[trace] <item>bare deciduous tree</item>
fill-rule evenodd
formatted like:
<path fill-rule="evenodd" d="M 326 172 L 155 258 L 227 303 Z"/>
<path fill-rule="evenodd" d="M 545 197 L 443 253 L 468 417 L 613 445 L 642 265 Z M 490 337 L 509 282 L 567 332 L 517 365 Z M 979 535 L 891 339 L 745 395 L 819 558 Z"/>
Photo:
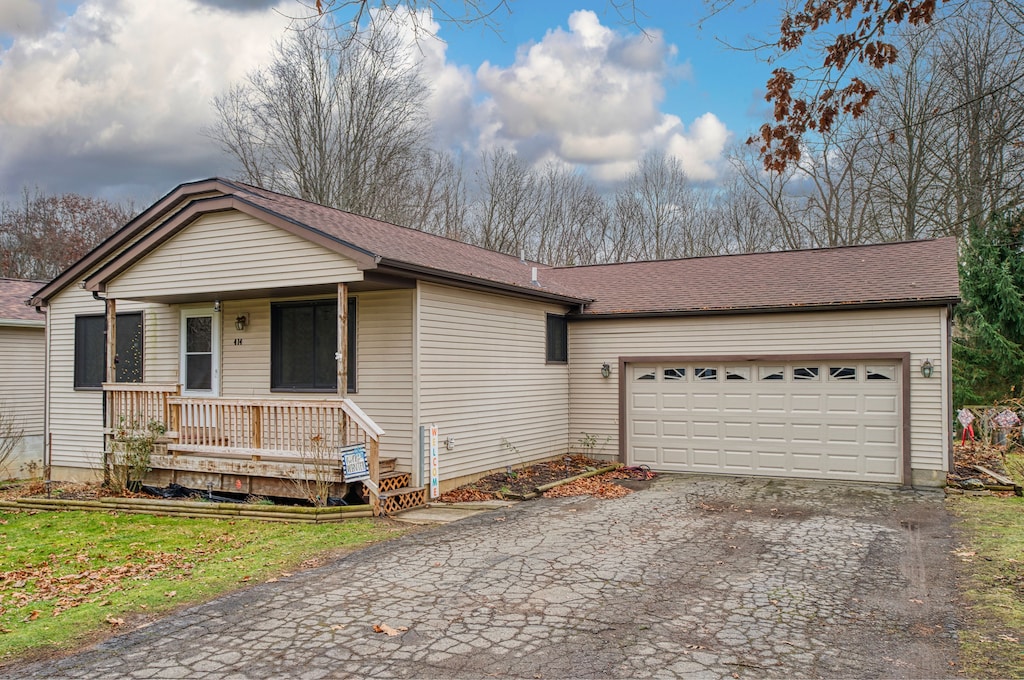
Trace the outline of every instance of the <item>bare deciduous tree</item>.
<path fill-rule="evenodd" d="M 608 235 L 610 218 L 606 203 L 594 187 L 583 176 L 569 168 L 549 163 L 540 179 L 542 200 L 532 256 L 540 261 L 555 265 L 571 265 L 592 264 L 599 261 Z"/>
<path fill-rule="evenodd" d="M 646 260 L 689 255 L 689 241 L 687 232 L 692 211 L 693 196 L 681 164 L 677 158 L 658 152 L 648 152 L 640 161 L 636 170 L 628 176 L 614 198 L 615 232 L 619 241 L 614 251 L 616 260 Z"/>
<path fill-rule="evenodd" d="M 207 132 L 238 162 L 241 179 L 311 201 L 386 220 L 405 221 L 403 192 L 412 191 L 425 150 L 427 124 L 424 106 L 427 89 L 406 47 L 394 31 L 370 31 L 361 42 L 348 41 L 343 30 L 294 31 L 278 45 L 272 65 L 252 73 L 244 84 L 236 86 L 214 101 L 219 121 Z"/>
<path fill-rule="evenodd" d="M 25 188 L 18 205 L 0 201 L 0 276 L 15 278 L 44 280 L 49 279 L 83 256 L 105 238 L 128 221 L 134 213 L 131 203 L 123 205 L 77 194 L 46 195 L 38 189 L 31 191 Z"/>
<path fill-rule="evenodd" d="M 539 177 L 514 153 L 502 147 L 483 153 L 478 174 L 478 183 L 480 199 L 476 209 L 478 229 L 478 244 L 486 248 L 513 255 L 527 255 L 535 222 L 541 209 L 542 200 Z"/>

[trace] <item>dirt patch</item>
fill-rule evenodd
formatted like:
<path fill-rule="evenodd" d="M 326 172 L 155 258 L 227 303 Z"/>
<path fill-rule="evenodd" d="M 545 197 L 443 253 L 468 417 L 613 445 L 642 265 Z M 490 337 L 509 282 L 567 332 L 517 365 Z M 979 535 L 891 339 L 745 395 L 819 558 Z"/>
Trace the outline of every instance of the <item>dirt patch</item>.
<path fill-rule="evenodd" d="M 112 495 L 98 483 L 52 482 L 48 484 L 40 480 L 27 480 L 29 481 L 12 482 L 0 488 L 0 500 L 15 500 L 21 498 L 50 498 L 62 500 L 94 500 Z M 133 497 L 146 497 L 138 494 L 124 494 Z"/>
<path fill-rule="evenodd" d="M 608 466 L 610 462 L 579 455 L 572 455 L 559 460 L 538 463 L 489 475 L 474 482 L 452 490 L 441 496 L 441 502 L 456 503 L 501 499 L 520 499 L 537 493 L 538 489 L 553 484 Z M 558 497 L 588 495 L 604 498 L 618 498 L 646 487 L 655 474 L 645 469 L 633 468 L 621 468 L 559 485 L 544 492 L 544 497 Z"/>
<path fill-rule="evenodd" d="M 440 500 L 444 502 L 464 502 L 468 500 L 478 500 L 522 497 L 535 491 L 537 487 L 572 477 L 585 472 L 595 470 L 609 463 L 579 455 L 571 455 L 560 459 L 538 463 L 518 468 L 508 467 L 505 471 L 494 473 L 442 495 Z"/>

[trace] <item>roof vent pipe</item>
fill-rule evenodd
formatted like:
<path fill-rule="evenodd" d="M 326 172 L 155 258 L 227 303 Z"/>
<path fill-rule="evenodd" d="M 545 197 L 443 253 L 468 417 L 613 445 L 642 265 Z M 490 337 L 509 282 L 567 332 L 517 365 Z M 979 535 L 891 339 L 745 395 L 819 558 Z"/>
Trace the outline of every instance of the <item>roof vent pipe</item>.
<path fill-rule="evenodd" d="M 531 283 L 535 285 L 540 285 L 537 278 L 538 270 L 536 266 L 531 268 Z"/>

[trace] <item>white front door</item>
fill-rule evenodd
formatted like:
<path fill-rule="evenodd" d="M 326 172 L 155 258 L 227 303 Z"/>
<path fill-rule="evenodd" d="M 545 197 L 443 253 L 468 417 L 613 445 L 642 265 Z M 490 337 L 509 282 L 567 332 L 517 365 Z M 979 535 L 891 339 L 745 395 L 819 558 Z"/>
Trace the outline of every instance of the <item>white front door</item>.
<path fill-rule="evenodd" d="M 181 333 L 180 344 L 181 352 L 180 377 L 183 389 L 183 395 L 201 397 L 214 397 L 219 395 L 220 379 L 220 314 L 211 307 L 183 309 L 181 313 Z"/>

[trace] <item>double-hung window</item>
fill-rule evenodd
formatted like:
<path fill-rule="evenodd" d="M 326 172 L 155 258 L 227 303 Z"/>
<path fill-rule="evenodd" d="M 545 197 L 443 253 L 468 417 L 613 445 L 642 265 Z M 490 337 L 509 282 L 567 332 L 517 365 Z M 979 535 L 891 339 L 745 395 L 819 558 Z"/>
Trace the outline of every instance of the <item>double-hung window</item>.
<path fill-rule="evenodd" d="M 271 304 L 271 389 L 278 391 L 311 392 L 332 392 L 337 390 L 337 300 L 331 299 L 275 303 Z M 356 392 L 356 298 L 349 298 L 347 326 L 347 392 Z"/>
<path fill-rule="evenodd" d="M 548 314 L 546 318 L 546 362 L 551 363 L 568 363 L 568 329 L 566 316 Z"/>
<path fill-rule="evenodd" d="M 104 315 L 78 315 L 75 320 L 74 388 L 79 390 L 100 389 L 106 378 L 106 319 Z M 117 313 L 116 324 L 116 382 L 143 382 L 143 324 L 141 312 Z"/>

